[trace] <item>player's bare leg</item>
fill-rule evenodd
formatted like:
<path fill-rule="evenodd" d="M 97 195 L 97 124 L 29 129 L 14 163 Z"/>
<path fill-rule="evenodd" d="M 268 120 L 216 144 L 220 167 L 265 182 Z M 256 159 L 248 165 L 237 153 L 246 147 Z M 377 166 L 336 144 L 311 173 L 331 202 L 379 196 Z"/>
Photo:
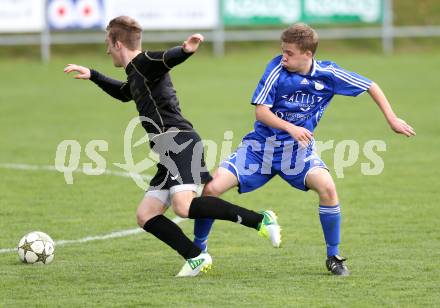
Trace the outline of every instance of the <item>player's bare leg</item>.
<path fill-rule="evenodd" d="M 162 215 L 166 210 L 167 208 L 165 204 L 160 200 L 154 197 L 149 196 L 145 196 L 138 206 L 136 213 L 136 217 L 138 225 L 142 228 L 143 228 L 146 222 L 152 218 L 158 215 Z"/>
<path fill-rule="evenodd" d="M 330 174 L 326 169 L 320 168 L 315 168 L 309 172 L 306 178 L 306 183 L 307 187 L 317 192 L 319 197 L 320 205 L 331 206 L 338 206 L 339 202 L 336 190 L 336 187 L 332 178 Z"/>
<path fill-rule="evenodd" d="M 212 180 L 206 184 L 201 195 L 206 196 L 214 196 L 218 197 L 229 190 L 238 185 L 238 181 L 235 175 L 231 172 L 225 168 L 219 167 L 214 174 Z"/>
<path fill-rule="evenodd" d="M 317 168 L 310 171 L 306 178 L 306 183 L 307 187 L 317 192 L 320 201 L 319 212 L 321 223 L 327 248 L 327 257 L 326 264 L 327 268 L 332 274 L 342 276 L 348 276 L 350 273 L 344 262 L 346 259 L 339 256 L 339 251 L 338 246 L 340 242 L 340 234 L 341 216 L 338 198 L 334 182 L 330 174 L 326 169 L 321 168 Z"/>

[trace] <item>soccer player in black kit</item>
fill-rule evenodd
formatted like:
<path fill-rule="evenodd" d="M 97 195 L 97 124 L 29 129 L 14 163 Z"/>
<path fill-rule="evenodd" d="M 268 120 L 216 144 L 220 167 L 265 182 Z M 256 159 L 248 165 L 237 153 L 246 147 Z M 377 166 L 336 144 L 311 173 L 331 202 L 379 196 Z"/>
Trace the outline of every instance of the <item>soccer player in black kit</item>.
<path fill-rule="evenodd" d="M 183 62 L 195 52 L 203 40 L 203 35 L 193 34 L 180 46 L 163 51 L 141 51 L 141 40 L 142 30 L 140 26 L 133 18 L 126 16 L 119 16 L 108 23 L 106 37 L 107 53 L 111 56 L 115 67 L 124 67 L 128 79 L 123 82 L 109 78 L 94 70 L 71 63 L 63 71 L 67 73 L 77 72 L 76 79 L 89 79 L 111 96 L 124 102 L 134 100 L 142 124 L 148 135 L 151 148 L 160 155 L 158 170 L 137 209 L 137 223 L 142 228 L 164 242 L 179 253 L 186 261 L 177 277 L 195 276 L 211 267 L 212 259 L 208 252 L 204 252 L 189 239 L 176 224 L 163 215 L 167 208 L 169 199 L 172 208 L 178 216 L 194 219 L 210 218 L 237 222 L 248 227 L 256 229 L 258 233 L 270 239 L 273 246 L 278 247 L 280 242 L 280 229 L 273 211 L 254 212 L 230 203 L 216 197 L 195 197 L 198 186 L 207 183 L 211 178 L 205 166 L 203 155 L 203 147 L 199 136 L 193 128 L 192 124 L 182 116 L 176 94 L 168 72 L 173 67 Z"/>

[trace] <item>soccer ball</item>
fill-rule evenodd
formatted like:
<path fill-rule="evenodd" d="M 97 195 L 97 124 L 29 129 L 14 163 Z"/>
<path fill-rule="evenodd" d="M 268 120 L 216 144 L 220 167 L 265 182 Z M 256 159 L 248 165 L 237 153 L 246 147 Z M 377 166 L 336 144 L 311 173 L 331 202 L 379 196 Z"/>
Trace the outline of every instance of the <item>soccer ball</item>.
<path fill-rule="evenodd" d="M 54 257 L 54 251 L 55 249 L 54 242 L 50 236 L 45 233 L 37 231 L 35 231 L 25 235 L 19 242 L 18 247 L 18 254 L 21 261 L 25 263 L 33 264 L 37 263 L 42 264 L 48 264 L 52 262 Z"/>

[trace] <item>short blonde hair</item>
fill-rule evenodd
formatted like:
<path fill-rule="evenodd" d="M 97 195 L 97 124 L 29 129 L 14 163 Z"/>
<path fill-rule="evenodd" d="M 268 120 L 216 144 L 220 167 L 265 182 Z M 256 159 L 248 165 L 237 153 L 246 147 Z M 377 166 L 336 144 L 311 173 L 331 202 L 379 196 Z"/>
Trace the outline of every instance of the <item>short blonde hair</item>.
<path fill-rule="evenodd" d="M 138 22 L 132 18 L 128 16 L 120 16 L 111 20 L 108 25 L 106 29 L 108 32 L 108 36 L 111 41 L 113 45 L 118 41 L 123 42 L 124 46 L 131 50 L 141 50 L 142 29 Z"/>
<path fill-rule="evenodd" d="M 297 46 L 303 53 L 309 50 L 314 55 L 317 49 L 318 45 L 318 39 L 319 41 L 318 35 L 315 30 L 306 24 L 302 23 L 296 23 L 283 31 L 281 37 L 282 42 L 289 43 L 293 43 L 297 45 Z"/>

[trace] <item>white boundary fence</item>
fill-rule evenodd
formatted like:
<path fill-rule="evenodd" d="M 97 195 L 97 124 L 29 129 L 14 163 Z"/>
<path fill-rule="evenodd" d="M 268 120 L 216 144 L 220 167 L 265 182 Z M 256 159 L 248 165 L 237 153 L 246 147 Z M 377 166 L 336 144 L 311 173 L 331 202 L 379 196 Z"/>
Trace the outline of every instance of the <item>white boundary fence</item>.
<path fill-rule="evenodd" d="M 382 25 L 372 27 L 368 27 L 350 28 L 346 27 L 332 28 L 316 28 L 321 39 L 346 39 L 369 38 L 382 38 L 382 44 L 383 52 L 388 54 L 393 52 L 393 42 L 394 38 L 406 37 L 435 37 L 440 36 L 440 26 L 403 26 L 397 27 L 393 26 L 393 17 L 392 0 L 384 0 Z M 22 34 L 15 33 L 5 34 L 0 34 L 0 46 L 27 45 L 40 45 L 41 59 L 46 62 L 50 60 L 50 49 L 52 45 L 61 44 L 86 44 L 103 42 L 103 35 L 102 31 L 75 32 L 52 32 L 49 28 L 49 23 L 46 21 L 42 31 L 38 33 Z M 206 30 L 194 29 L 194 31 L 200 31 L 205 35 L 206 41 L 213 43 L 213 51 L 216 56 L 220 56 L 224 55 L 224 48 L 225 42 L 253 41 L 265 41 L 278 40 L 280 35 L 280 29 L 270 30 L 248 28 L 244 30 L 234 30 L 225 28 L 219 19 L 216 26 Z M 168 42 L 180 42 L 189 34 L 193 32 L 189 29 L 175 29 L 177 30 L 145 31 L 143 37 L 143 42 L 155 42 L 159 43 Z M 48 20 L 47 15 L 45 20 Z"/>

